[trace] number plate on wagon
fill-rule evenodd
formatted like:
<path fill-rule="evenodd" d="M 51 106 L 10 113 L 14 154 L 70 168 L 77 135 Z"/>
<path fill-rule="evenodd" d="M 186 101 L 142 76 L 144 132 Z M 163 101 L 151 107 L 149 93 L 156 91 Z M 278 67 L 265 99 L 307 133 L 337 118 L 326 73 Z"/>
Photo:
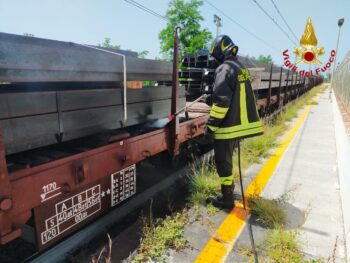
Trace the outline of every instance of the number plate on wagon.
<path fill-rule="evenodd" d="M 105 178 L 86 188 L 76 192 L 67 194 L 60 194 L 57 198 L 50 202 L 34 209 L 35 224 L 38 248 L 42 250 L 50 246 L 78 229 L 112 207 L 118 204 L 136 193 L 136 166 L 132 165 Z"/>

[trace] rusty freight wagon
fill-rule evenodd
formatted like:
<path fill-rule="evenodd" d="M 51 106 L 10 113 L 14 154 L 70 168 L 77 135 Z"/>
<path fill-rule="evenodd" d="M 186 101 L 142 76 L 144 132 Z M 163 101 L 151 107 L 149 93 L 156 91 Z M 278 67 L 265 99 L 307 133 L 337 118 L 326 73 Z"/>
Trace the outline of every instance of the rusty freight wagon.
<path fill-rule="evenodd" d="M 180 153 L 180 145 L 203 134 L 209 110 L 205 104 L 199 102 L 188 108 L 181 118 L 177 115 L 165 126 L 154 125 L 153 121 L 166 118 L 175 113 L 189 101 L 203 93 L 211 93 L 215 65 L 209 65 L 208 56 L 198 55 L 185 57 L 181 71 L 176 68 L 179 64 L 138 58 L 136 53 L 44 39 L 0 33 L 0 246 L 22 236 L 22 229 L 28 224 L 34 229 L 38 250 L 46 249 L 102 214 L 135 194 L 137 176 L 136 163 L 165 151 L 174 156 Z M 261 114 L 272 112 L 319 83 L 319 78 L 303 78 L 273 67 L 252 74 L 254 78 L 253 85 Z M 158 86 L 127 89 L 127 81 L 155 81 Z M 177 62 L 177 42 L 175 37 L 174 55 Z"/>
<path fill-rule="evenodd" d="M 5 244 L 21 236 L 23 226 L 30 221 L 35 230 L 38 249 L 42 250 L 53 244 L 65 236 L 136 193 L 136 174 L 135 165 L 142 160 L 168 150 L 177 155 L 179 144 L 202 134 L 208 113 L 189 114 L 180 124 L 177 116 L 167 127 L 152 126 L 152 121 L 166 118 L 172 113 L 185 106 L 185 90 L 176 85 L 160 85 L 138 89 L 127 89 L 125 84 L 130 81 L 171 81 L 178 78 L 177 69 L 171 63 L 137 58 L 137 53 L 36 38 L 0 33 L 0 40 L 0 180 L 0 243 Z"/>

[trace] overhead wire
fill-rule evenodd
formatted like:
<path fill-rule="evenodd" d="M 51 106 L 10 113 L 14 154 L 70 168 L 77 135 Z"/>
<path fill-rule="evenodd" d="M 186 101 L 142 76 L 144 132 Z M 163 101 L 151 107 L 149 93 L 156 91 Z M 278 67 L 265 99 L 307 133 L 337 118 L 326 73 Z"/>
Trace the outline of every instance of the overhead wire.
<path fill-rule="evenodd" d="M 286 37 L 295 45 L 297 45 L 297 44 L 289 35 L 277 22 L 261 5 L 256 1 L 258 0 L 253 0 L 253 1 L 271 21 L 275 24 Z"/>
<path fill-rule="evenodd" d="M 285 24 L 296 40 L 297 41 L 299 41 L 298 37 L 296 35 L 289 25 L 279 9 L 276 4 L 274 0 L 271 0 L 275 8 Z"/>
<path fill-rule="evenodd" d="M 164 16 L 141 4 L 133 0 L 123 0 L 126 2 L 146 12 L 152 15 L 165 21 L 168 21 L 168 19 Z"/>
<path fill-rule="evenodd" d="M 205 2 L 224 16 L 239 27 L 244 31 L 252 36 L 267 46 L 277 51 L 279 50 L 275 47 L 249 30 L 236 21 L 221 10 L 215 6 L 210 2 L 207 0 L 205 0 Z M 123 0 L 126 2 L 150 14 L 165 21 L 169 20 L 164 16 L 145 6 L 133 0 Z"/>
<path fill-rule="evenodd" d="M 269 43 L 252 32 L 246 28 L 238 22 L 221 10 L 214 5 L 210 2 L 207 0 L 205 0 L 205 2 L 220 13 L 229 20 L 235 24 L 239 27 L 244 31 L 252 36 L 256 39 L 258 40 L 267 46 L 275 50 L 276 51 L 280 51 L 275 47 L 273 46 Z"/>

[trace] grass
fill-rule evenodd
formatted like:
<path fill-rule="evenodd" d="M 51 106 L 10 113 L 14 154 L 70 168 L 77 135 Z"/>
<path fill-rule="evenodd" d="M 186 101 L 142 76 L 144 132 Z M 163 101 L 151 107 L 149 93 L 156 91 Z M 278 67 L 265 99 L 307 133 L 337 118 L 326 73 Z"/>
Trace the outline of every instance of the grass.
<path fill-rule="evenodd" d="M 206 209 L 207 207 L 207 214 L 210 216 L 215 216 L 219 211 L 219 209 L 214 206 L 210 203 L 208 203 Z"/>
<path fill-rule="evenodd" d="M 216 196 L 218 191 L 220 190 L 220 182 L 218 179 L 214 165 L 207 161 L 204 161 L 199 164 L 193 166 L 191 174 L 188 178 L 189 178 L 189 189 L 190 193 L 189 200 L 190 204 L 194 205 L 198 205 L 204 203 L 207 198 Z"/>
<path fill-rule="evenodd" d="M 248 200 L 250 209 L 252 214 L 257 218 L 257 222 L 263 227 L 272 229 L 284 227 L 286 222 L 286 218 L 285 213 L 283 209 L 283 205 L 287 203 L 292 197 L 293 192 L 295 191 L 297 186 L 291 188 L 282 195 L 275 199 L 269 199 L 259 196 L 250 196 Z"/>
<path fill-rule="evenodd" d="M 174 249 L 177 251 L 186 247 L 188 241 L 183 237 L 184 227 L 188 221 L 187 211 L 180 211 L 182 212 L 175 213 L 163 219 L 159 219 L 155 220 L 151 217 L 149 219 L 145 218 L 142 218 L 142 238 L 136 255 L 131 262 L 139 263 L 137 262 L 145 262 L 151 260 L 158 262 L 166 262 L 167 258 L 167 249 L 170 248 Z"/>
<path fill-rule="evenodd" d="M 269 258 L 274 262 L 278 263 L 287 262 L 297 262 L 299 263 L 304 261 L 303 256 L 300 249 L 300 246 L 296 239 L 298 232 L 296 231 L 286 231 L 280 228 L 278 228 L 269 232 L 267 238 L 265 242 L 265 249 L 267 253 L 268 258 Z"/>
<path fill-rule="evenodd" d="M 324 261 L 321 259 L 306 259 L 302 252 L 301 248 L 300 243 L 297 239 L 299 232 L 295 230 L 291 231 L 287 231 L 281 228 L 276 228 L 278 229 L 271 230 L 268 234 L 266 239 L 264 243 L 266 254 L 267 252 L 267 258 L 269 258 L 269 262 L 282 263 L 288 262 L 293 263 L 314 263 L 318 262 L 320 263 Z"/>
<path fill-rule="evenodd" d="M 286 220 L 284 211 L 281 207 L 281 203 L 274 199 L 271 200 L 259 196 L 252 198 L 249 200 L 249 204 L 251 209 L 252 214 L 256 216 L 257 220 L 258 224 L 259 223 L 264 227 L 269 228 L 273 228 L 280 227 L 284 226 Z"/>
<path fill-rule="evenodd" d="M 300 243 L 297 239 L 299 234 L 299 232 L 295 230 L 291 231 L 287 231 L 280 227 L 275 228 L 268 231 L 267 237 L 265 241 L 259 246 L 258 250 L 259 258 L 259 262 L 264 263 L 318 263 L 325 262 L 321 259 L 306 259 L 303 253 L 301 248 Z M 244 247 L 239 249 L 239 253 L 245 258 L 247 262 L 254 262 L 254 259 L 252 251 L 250 247 Z"/>

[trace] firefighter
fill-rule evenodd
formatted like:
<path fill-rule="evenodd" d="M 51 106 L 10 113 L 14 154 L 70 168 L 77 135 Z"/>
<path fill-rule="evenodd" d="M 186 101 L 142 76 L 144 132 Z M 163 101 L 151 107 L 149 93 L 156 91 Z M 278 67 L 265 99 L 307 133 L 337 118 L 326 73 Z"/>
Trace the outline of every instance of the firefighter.
<path fill-rule="evenodd" d="M 209 105 L 211 106 L 210 116 L 207 125 L 205 136 L 213 139 L 214 143 L 215 163 L 217 172 L 220 178 L 222 196 L 209 200 L 214 206 L 222 208 L 234 208 L 234 197 L 233 193 L 234 189 L 233 174 L 233 153 L 235 144 L 238 139 L 255 136 L 263 134 L 263 126 L 258 114 L 254 94 L 251 85 L 251 77 L 247 69 L 238 61 L 237 56 L 238 48 L 229 37 L 225 35 L 217 36 L 213 42 L 209 54 L 220 64 L 215 72 L 215 80 L 212 94 Z"/>

